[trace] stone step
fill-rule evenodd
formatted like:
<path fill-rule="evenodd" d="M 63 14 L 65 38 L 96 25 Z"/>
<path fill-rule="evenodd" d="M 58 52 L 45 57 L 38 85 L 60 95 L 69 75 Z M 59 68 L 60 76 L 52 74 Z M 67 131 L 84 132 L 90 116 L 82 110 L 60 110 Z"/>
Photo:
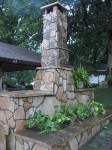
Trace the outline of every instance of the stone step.
<path fill-rule="evenodd" d="M 16 139 L 16 149 L 14 150 L 20 150 L 20 149 L 24 150 L 28 149 L 29 150 L 65 150 L 77 150 L 85 144 L 86 144 L 88 140 L 89 140 L 105 126 L 112 120 L 112 112 L 107 112 L 107 114 L 102 116 L 96 117 L 91 118 L 87 119 L 80 124 L 81 123 L 77 123 L 75 126 L 71 126 L 64 129 L 58 132 L 53 133 L 46 135 L 48 134 L 39 134 L 38 132 L 34 131 L 27 130 L 23 130 L 13 133 Z"/>

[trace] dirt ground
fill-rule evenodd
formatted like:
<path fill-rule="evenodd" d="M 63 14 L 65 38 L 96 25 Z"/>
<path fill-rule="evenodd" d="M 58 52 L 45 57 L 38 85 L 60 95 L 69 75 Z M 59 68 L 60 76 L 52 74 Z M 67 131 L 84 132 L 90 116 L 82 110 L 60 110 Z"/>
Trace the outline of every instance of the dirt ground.
<path fill-rule="evenodd" d="M 104 128 L 101 132 L 91 139 L 86 145 L 79 149 L 82 150 L 112 150 L 112 121 L 108 126 Z"/>

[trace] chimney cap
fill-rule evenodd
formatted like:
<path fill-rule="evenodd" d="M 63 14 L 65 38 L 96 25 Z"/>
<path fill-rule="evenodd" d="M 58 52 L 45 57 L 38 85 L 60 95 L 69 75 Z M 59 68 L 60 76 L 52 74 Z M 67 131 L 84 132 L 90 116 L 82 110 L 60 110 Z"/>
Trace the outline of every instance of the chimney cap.
<path fill-rule="evenodd" d="M 40 8 L 44 10 L 54 6 L 57 6 L 62 10 L 68 11 L 68 9 L 62 5 L 62 4 L 57 1 L 57 2 L 52 3 L 44 6 Z"/>

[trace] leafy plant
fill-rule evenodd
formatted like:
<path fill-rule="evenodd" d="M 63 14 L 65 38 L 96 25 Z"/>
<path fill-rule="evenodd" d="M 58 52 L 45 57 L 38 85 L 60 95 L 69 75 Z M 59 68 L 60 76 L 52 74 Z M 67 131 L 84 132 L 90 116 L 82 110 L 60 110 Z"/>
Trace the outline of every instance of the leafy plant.
<path fill-rule="evenodd" d="M 72 116 L 76 118 L 77 117 L 74 110 L 74 107 L 71 105 L 66 106 L 68 105 L 62 105 L 60 108 L 59 112 L 66 115 L 66 116 L 71 117 L 72 117 Z"/>
<path fill-rule="evenodd" d="M 81 81 L 84 83 L 84 86 L 88 86 L 89 84 L 89 75 L 85 68 L 80 64 L 80 67 L 73 71 L 73 75 L 74 83 L 77 87 L 79 85 Z"/>
<path fill-rule="evenodd" d="M 55 131 L 54 132 L 59 130 L 60 129 L 60 125 L 66 121 L 70 121 L 70 118 L 66 115 L 62 113 L 58 112 L 57 112 L 53 115 L 49 115 L 49 116 L 44 114 L 40 111 L 37 112 L 36 111 L 32 117 L 31 115 L 27 121 L 28 128 L 37 128 L 43 131 L 39 132 L 42 133 L 47 133 L 51 132 Z"/>
<path fill-rule="evenodd" d="M 84 119 L 89 117 L 91 115 L 90 111 L 91 112 L 89 105 L 85 105 L 81 103 L 77 103 L 79 104 L 76 104 L 75 108 L 75 112 L 77 116 L 77 119 L 80 120 L 84 120 Z"/>
<path fill-rule="evenodd" d="M 93 116 L 97 116 L 99 114 L 105 114 L 105 110 L 103 105 L 101 103 L 93 101 L 91 104 L 91 112 Z"/>
<path fill-rule="evenodd" d="M 55 114 L 51 115 L 46 115 L 41 112 L 42 111 L 35 112 L 33 116 L 31 115 L 27 121 L 28 128 L 37 128 L 41 130 L 40 134 L 41 133 L 42 133 L 46 134 L 51 132 L 55 132 L 61 129 L 61 125 L 68 123 L 68 125 L 74 125 L 76 121 L 80 121 L 85 119 L 91 116 L 97 116 L 99 114 L 105 114 L 105 110 L 102 104 L 101 104 L 97 102 L 90 102 L 86 105 L 85 105 L 81 103 L 76 104 L 76 106 L 74 107 L 71 105 L 62 105 L 59 110 L 56 111 Z"/>
<path fill-rule="evenodd" d="M 53 117 L 53 121 L 57 124 L 61 125 L 63 123 L 67 121 L 70 121 L 70 118 L 65 114 L 63 114 L 59 112 L 57 112 Z"/>
<path fill-rule="evenodd" d="M 34 115 L 33 116 L 31 115 L 28 120 L 27 123 L 28 127 L 31 128 L 36 127 L 40 129 L 43 129 L 44 127 L 44 123 L 48 120 L 48 116 L 43 114 L 40 110 L 38 112 L 34 112 Z"/>
<path fill-rule="evenodd" d="M 45 123 L 43 127 L 43 130 L 39 133 L 43 133 L 47 134 L 51 132 L 55 132 L 59 130 L 60 128 L 59 124 L 56 124 L 58 123 L 51 121 L 53 120 L 48 119 Z"/>

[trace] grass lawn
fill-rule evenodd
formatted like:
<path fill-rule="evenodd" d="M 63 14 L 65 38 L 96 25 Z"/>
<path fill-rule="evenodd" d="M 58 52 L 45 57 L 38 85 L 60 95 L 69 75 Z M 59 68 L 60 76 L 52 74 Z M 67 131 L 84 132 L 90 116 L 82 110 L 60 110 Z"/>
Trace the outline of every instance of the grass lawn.
<path fill-rule="evenodd" d="M 105 107 L 105 109 L 111 109 L 112 111 L 112 87 L 108 87 L 110 88 L 102 89 L 96 89 L 95 92 L 95 101 L 102 103 Z"/>

